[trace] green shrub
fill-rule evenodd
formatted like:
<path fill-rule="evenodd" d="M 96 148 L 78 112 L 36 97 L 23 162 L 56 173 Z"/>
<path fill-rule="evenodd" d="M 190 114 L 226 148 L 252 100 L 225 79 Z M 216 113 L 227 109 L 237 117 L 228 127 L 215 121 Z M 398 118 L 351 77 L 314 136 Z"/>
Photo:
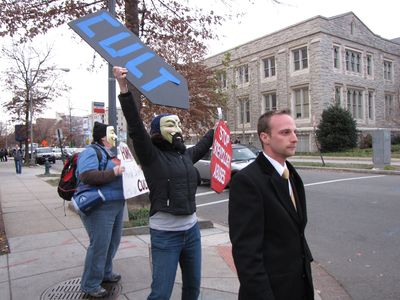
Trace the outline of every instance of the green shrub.
<path fill-rule="evenodd" d="M 400 144 L 400 134 L 396 133 L 392 133 L 391 139 L 391 143 L 392 145 L 396 145 Z"/>
<path fill-rule="evenodd" d="M 149 217 L 149 209 L 147 208 L 141 208 L 137 209 L 133 209 L 128 211 L 129 219 L 129 225 L 132 227 L 140 226 L 144 226 L 148 225 Z"/>
<path fill-rule="evenodd" d="M 356 122 L 348 111 L 337 105 L 331 106 L 323 111 L 320 123 L 317 130 L 317 139 L 320 145 L 322 152 L 335 152 L 348 150 L 357 146 L 357 135 Z"/>

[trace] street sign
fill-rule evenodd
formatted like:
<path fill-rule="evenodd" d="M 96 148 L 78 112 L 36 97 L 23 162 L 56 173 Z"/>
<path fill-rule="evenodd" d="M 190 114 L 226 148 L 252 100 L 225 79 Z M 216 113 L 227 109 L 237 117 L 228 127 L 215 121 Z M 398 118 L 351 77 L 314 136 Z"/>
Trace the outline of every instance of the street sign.
<path fill-rule="evenodd" d="M 106 11 L 102 10 L 78 19 L 67 24 L 78 34 L 97 52 L 108 62 L 112 65 L 124 67 L 128 69 L 127 80 L 132 83 L 135 87 L 153 103 L 156 104 L 188 109 L 189 107 L 189 98 L 187 82 L 185 78 L 177 72 L 152 50 L 115 18 Z"/>
<path fill-rule="evenodd" d="M 15 125 L 15 139 L 17 142 L 21 142 L 26 140 L 26 125 L 20 124 L 19 125 Z"/>
<path fill-rule="evenodd" d="M 104 114 L 105 112 L 105 106 L 104 102 L 92 102 L 92 113 L 97 113 Z"/>
<path fill-rule="evenodd" d="M 61 128 L 57 128 L 56 130 L 56 134 L 59 141 L 62 141 L 63 137 L 63 133 Z"/>

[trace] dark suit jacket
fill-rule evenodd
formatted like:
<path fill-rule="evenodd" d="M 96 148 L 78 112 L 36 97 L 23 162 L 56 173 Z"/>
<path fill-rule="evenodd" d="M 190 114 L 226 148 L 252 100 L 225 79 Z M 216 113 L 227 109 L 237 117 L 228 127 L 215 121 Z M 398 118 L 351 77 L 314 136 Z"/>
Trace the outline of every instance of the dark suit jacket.
<path fill-rule="evenodd" d="M 234 176 L 230 185 L 229 202 L 229 228 L 232 245 L 232 252 L 240 283 L 239 299 L 254 300 L 260 299 L 267 300 L 288 300 L 313 299 L 313 288 L 310 264 L 312 257 L 304 235 L 304 231 L 307 221 L 306 205 L 304 187 L 302 180 L 291 164 L 286 162 L 290 175 L 291 183 L 296 197 L 297 213 L 290 198 L 287 180 L 283 179 L 264 155 L 260 153 L 255 161 Z M 305 299 L 303 295 L 308 295 Z"/>

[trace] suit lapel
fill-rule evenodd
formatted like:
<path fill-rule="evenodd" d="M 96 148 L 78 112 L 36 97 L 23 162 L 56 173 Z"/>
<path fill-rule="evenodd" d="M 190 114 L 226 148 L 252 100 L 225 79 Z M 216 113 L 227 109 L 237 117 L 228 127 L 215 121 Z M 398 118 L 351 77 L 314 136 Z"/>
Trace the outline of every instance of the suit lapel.
<path fill-rule="evenodd" d="M 257 161 L 263 170 L 264 172 L 268 173 L 271 178 L 271 182 L 277 196 L 277 198 L 281 204 L 289 214 L 299 225 L 301 221 L 298 214 L 293 206 L 291 202 L 288 185 L 287 181 L 280 176 L 272 165 L 264 155 L 260 153 L 257 159 Z"/>
<path fill-rule="evenodd" d="M 294 220 L 298 223 L 300 223 L 300 219 L 298 214 L 293 206 L 292 201 L 290 197 L 289 191 L 288 184 L 286 180 L 282 178 L 277 174 L 277 175 L 272 176 L 271 181 L 272 184 L 276 192 L 277 196 L 277 197 L 287 211 Z"/>

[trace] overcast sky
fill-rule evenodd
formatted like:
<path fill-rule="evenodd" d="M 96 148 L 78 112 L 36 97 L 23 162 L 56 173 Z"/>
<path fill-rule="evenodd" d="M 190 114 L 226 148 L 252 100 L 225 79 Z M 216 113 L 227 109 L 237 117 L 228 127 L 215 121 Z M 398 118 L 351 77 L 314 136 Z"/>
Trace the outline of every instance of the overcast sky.
<path fill-rule="evenodd" d="M 232 7 L 232 13 L 239 12 L 245 12 L 245 16 L 241 20 L 236 19 L 226 22 L 222 27 L 218 29 L 221 39 L 209 43 L 210 47 L 209 55 L 217 54 L 252 40 L 319 15 L 326 17 L 331 17 L 351 11 L 374 33 L 384 38 L 389 39 L 400 37 L 400 0 L 383 0 L 377 1 L 355 0 L 279 0 L 284 4 L 278 5 L 269 0 L 253 0 L 254 4 L 249 4 L 248 0 L 234 0 Z M 85 42 L 78 43 L 79 37 L 65 26 L 63 30 L 54 30 L 47 35 L 45 41 L 39 40 L 41 44 L 54 44 L 53 61 L 59 67 L 72 69 L 69 73 L 60 74 L 61 78 L 73 88 L 68 96 L 62 99 L 57 99 L 42 117 L 55 117 L 55 111 L 67 112 L 68 97 L 72 102 L 73 115 L 84 115 L 90 112 L 92 101 L 107 102 L 108 93 L 107 88 L 108 82 L 106 65 L 97 73 L 90 73 L 84 70 L 91 61 L 93 51 Z M 194 0 L 194 3 L 215 9 L 217 14 L 228 11 L 226 7 L 215 4 L 216 0 Z M 0 91 L 0 99 L 8 98 L 12 95 Z M 0 69 L 4 68 L 5 62 L 0 59 Z M 1 111 L 0 117 L 4 120 L 5 113 Z M 70 37 L 75 35 L 75 41 Z M 4 38 L 0 43 L 4 42 Z"/>

